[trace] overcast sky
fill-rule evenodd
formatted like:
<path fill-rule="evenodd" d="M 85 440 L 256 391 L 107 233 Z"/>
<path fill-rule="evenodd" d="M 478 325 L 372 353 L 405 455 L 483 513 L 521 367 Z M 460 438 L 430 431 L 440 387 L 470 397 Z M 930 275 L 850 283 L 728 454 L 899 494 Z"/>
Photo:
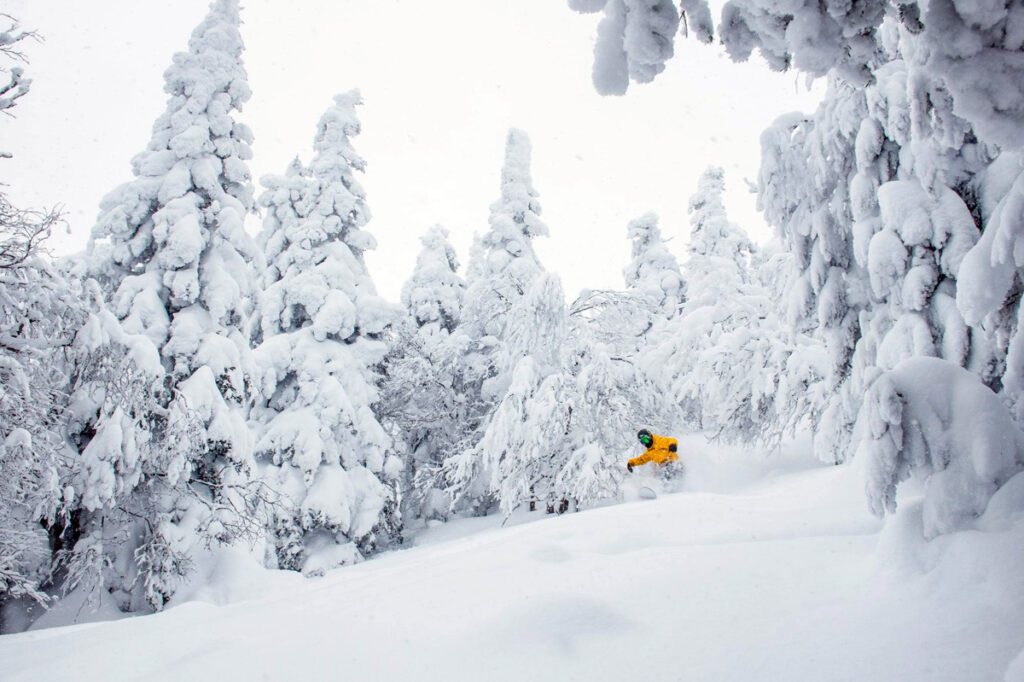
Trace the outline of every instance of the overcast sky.
<path fill-rule="evenodd" d="M 625 223 L 648 210 L 657 212 L 677 254 L 682 256 L 688 232 L 686 204 L 705 165 L 718 164 L 726 168 L 731 216 L 761 242 L 770 236 L 743 181 L 757 177 L 760 132 L 783 112 L 813 109 L 819 97 L 792 74 L 772 74 L 760 61 L 737 66 L 725 58 L 722 49 L 684 40 L 665 74 L 648 86 L 632 86 L 626 98 L 599 98 L 589 81 L 596 16 L 572 13 L 563 0 L 247 0 L 243 10 L 246 67 L 254 93 L 241 118 L 255 130 L 253 177 L 282 172 L 296 153 L 308 160 L 315 124 L 334 93 L 359 87 L 367 104 L 360 109 L 364 132 L 354 143 L 370 165 L 363 181 L 374 218 L 370 226 L 380 245 L 367 259 L 380 293 L 395 300 L 419 250 L 418 236 L 434 222 L 448 227 L 463 263 L 474 231 L 486 229 L 489 204 L 497 197 L 505 132 L 510 125 L 528 130 L 533 142 L 533 177 L 552 236 L 536 243 L 545 268 L 561 274 L 570 300 L 581 288 L 620 287 L 629 252 Z M 16 154 L 0 166 L 0 176 L 20 205 L 65 205 L 71 230 L 54 243 L 59 254 L 83 249 L 102 195 L 130 177 L 130 159 L 147 144 L 152 123 L 165 107 L 162 73 L 205 13 L 208 0 L 8 0 L 8 11 L 45 36 L 45 42 L 29 48 L 32 91 L 16 109 L 17 118 L 0 121 L 0 147 Z"/>

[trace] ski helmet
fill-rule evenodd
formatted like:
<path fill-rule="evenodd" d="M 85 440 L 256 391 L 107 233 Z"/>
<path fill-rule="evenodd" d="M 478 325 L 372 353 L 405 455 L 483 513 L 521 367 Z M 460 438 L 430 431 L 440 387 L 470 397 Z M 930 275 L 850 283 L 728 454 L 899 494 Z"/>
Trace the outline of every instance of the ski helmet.
<path fill-rule="evenodd" d="M 643 429 L 638 432 L 637 436 L 639 441 L 646 447 L 650 447 L 653 443 L 653 439 L 652 435 L 650 431 L 646 429 Z"/>

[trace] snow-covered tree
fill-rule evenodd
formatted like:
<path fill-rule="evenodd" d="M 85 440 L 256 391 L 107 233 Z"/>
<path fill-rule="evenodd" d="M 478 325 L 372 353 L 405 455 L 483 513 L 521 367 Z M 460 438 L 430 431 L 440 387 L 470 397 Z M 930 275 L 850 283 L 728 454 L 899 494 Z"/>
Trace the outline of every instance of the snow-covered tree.
<path fill-rule="evenodd" d="M 450 332 L 458 325 L 466 286 L 464 280 L 457 274 L 458 264 L 454 249 L 448 241 L 448 231 L 439 226 L 433 226 L 421 239 L 423 248 L 418 256 L 414 272 L 402 288 L 402 302 L 422 333 L 430 333 L 440 329 Z"/>
<path fill-rule="evenodd" d="M 378 296 L 364 262 L 364 253 L 377 244 L 365 227 L 370 217 L 364 192 L 354 176 L 366 163 L 352 148 L 351 138 L 361 131 L 355 108 L 361 101 L 358 91 L 338 95 L 319 121 L 314 141 L 315 156 L 307 170 L 294 162 L 287 175 L 262 178 L 266 190 L 259 199 L 267 211 L 261 240 L 268 260 L 260 303 L 262 342 L 256 350 L 261 398 L 253 417 L 258 429 L 257 455 L 266 465 L 266 478 L 284 498 L 272 521 L 278 566 L 314 574 L 355 561 L 396 539 L 399 528 L 395 486 L 403 462 L 392 452 L 389 438 L 374 412 L 381 377 L 378 368 L 387 350 L 381 336 L 397 312 Z"/>
<path fill-rule="evenodd" d="M 20 64 L 26 62 L 26 55 L 22 50 L 26 41 L 39 40 L 38 34 L 34 31 L 23 29 L 16 18 L 5 14 L 2 18 L 6 25 L 0 33 L 0 56 L 8 63 Z M 20 98 L 27 95 L 33 81 L 26 77 L 23 67 L 19 66 L 6 67 L 2 69 L 6 76 L 6 82 L 0 82 L 0 111 L 10 114 L 9 110 L 16 106 Z M 0 150 L 0 158 L 9 157 L 10 153 Z"/>
<path fill-rule="evenodd" d="M 495 495 L 504 513 L 508 514 L 524 502 L 554 504 L 553 479 L 560 466 L 560 458 L 565 454 L 562 448 L 572 407 L 568 394 L 569 378 L 562 370 L 563 354 L 567 331 L 567 319 L 564 297 L 559 277 L 545 273 L 535 279 L 524 296 L 509 313 L 505 329 L 506 339 L 499 362 L 502 373 L 511 377 L 510 386 L 497 404 L 480 441 L 471 456 L 476 464 L 474 475 L 486 479 L 489 492 Z M 473 479 L 456 481 L 456 490 L 463 486 L 472 489 Z"/>
<path fill-rule="evenodd" d="M 699 277 L 701 291 L 705 296 L 714 295 L 714 283 L 724 279 L 723 286 L 735 290 L 738 284 L 750 282 L 750 259 L 754 248 L 746 234 L 727 218 L 723 197 L 725 189 L 723 168 L 713 166 L 706 169 L 699 180 L 697 192 L 691 197 L 688 208 L 692 227 L 687 249 L 690 260 L 687 265 L 687 271 L 691 277 Z M 706 298 L 697 304 L 702 305 L 712 302 L 714 298 Z"/>
<path fill-rule="evenodd" d="M 501 197 L 491 205 L 488 230 L 475 238 L 467 273 L 467 287 L 460 328 L 468 342 L 461 350 L 463 396 L 468 404 L 479 406 L 471 412 L 477 416 L 466 427 L 471 429 L 473 445 L 482 437 L 491 416 L 511 384 L 515 364 L 506 343 L 510 318 L 532 284 L 544 272 L 533 250 L 532 239 L 549 233 L 547 227 L 540 219 L 541 208 L 532 182 L 530 169 L 531 147 L 527 133 L 511 128 L 506 139 L 505 157 L 501 173 Z M 475 447 L 467 447 L 447 458 L 443 470 L 457 507 L 483 513 L 495 503 L 488 464 L 480 459 L 481 451 Z"/>
<path fill-rule="evenodd" d="M 511 375 L 510 385 L 494 409 L 477 446 L 447 462 L 455 499 L 494 500 L 506 516 L 521 507 L 562 512 L 618 496 L 624 458 L 640 425 L 664 425 L 663 406 L 652 386 L 624 358 L 611 358 L 605 347 L 582 333 L 572 336 L 559 277 L 545 273 L 536 278 L 524 297 L 510 312 L 500 366 Z"/>
<path fill-rule="evenodd" d="M 649 306 L 660 313 L 663 318 L 670 319 L 676 316 L 686 298 L 686 288 L 677 259 L 668 249 L 662 237 L 657 216 L 651 212 L 629 223 L 627 233 L 632 245 L 632 259 L 623 272 L 628 291 L 635 292 L 647 300 Z"/>
<path fill-rule="evenodd" d="M 521 462 L 515 468 L 505 461 L 517 457 L 531 460 L 537 457 L 536 451 L 516 449 L 525 444 L 520 439 L 532 437 L 508 430 L 522 425 L 527 416 L 523 411 L 542 379 L 558 370 L 566 328 L 566 311 L 560 282 L 555 275 L 539 274 L 503 320 L 504 342 L 495 346 L 493 362 L 494 372 L 507 383 L 485 416 L 479 442 L 448 459 L 445 464 L 449 488 L 457 507 L 471 508 L 478 512 L 485 512 L 493 500 L 501 501 L 503 510 L 508 510 L 509 489 L 502 491 L 503 480 L 514 473 L 518 478 L 533 476 L 532 470 Z"/>
<path fill-rule="evenodd" d="M 638 359 L 645 372 L 677 405 L 684 420 L 713 435 L 736 440 L 770 440 L 779 436 L 785 427 L 806 413 L 804 397 L 818 378 L 815 369 L 820 358 L 810 342 L 786 332 L 778 318 L 769 293 L 751 273 L 751 243 L 742 230 L 728 220 L 721 197 L 725 186 L 722 169 L 713 166 L 704 173 L 690 202 L 691 236 L 685 268 L 690 293 L 681 315 L 650 334 L 651 343 Z"/>
<path fill-rule="evenodd" d="M 464 322 L 475 337 L 491 336 L 502 339 L 505 317 L 517 301 L 522 297 L 532 281 L 543 270 L 531 245 L 534 237 L 548 235 L 548 228 L 540 219 L 541 209 L 531 178 L 531 146 L 529 138 L 523 130 L 511 129 L 507 136 L 504 162 L 501 172 L 501 197 L 490 206 L 489 229 L 480 237 L 482 252 L 476 260 L 472 258 L 468 275 Z"/>
<path fill-rule="evenodd" d="M 458 265 L 454 249 L 448 241 L 448 232 L 436 225 L 420 239 L 423 245 L 414 271 L 403 287 L 402 298 L 406 313 L 405 320 L 391 328 L 388 355 L 384 363 L 386 376 L 380 413 L 395 438 L 403 441 L 408 452 L 403 499 L 406 518 L 444 518 L 451 506 L 440 477 L 442 465 L 446 458 L 469 446 L 480 407 L 468 400 L 475 393 L 465 390 L 464 352 L 470 345 L 470 339 L 458 329 L 466 283 L 457 273 Z"/>
<path fill-rule="evenodd" d="M 19 237 L 22 223 L 9 224 L 10 212 L 0 213 L 0 234 L 7 246 L 4 253 L 17 253 L 17 258 L 0 261 L 0 608 L 8 601 L 26 598 L 47 601 L 42 584 L 49 574 L 51 554 L 46 529 L 56 527 L 63 496 L 61 478 L 68 452 L 64 442 L 63 416 L 66 405 L 69 364 L 63 352 L 81 319 L 81 305 L 60 274 L 39 257 L 38 242 L 28 243 Z"/>
<path fill-rule="evenodd" d="M 648 381 L 632 362 L 623 358 L 613 358 L 603 344 L 586 341 L 582 347 L 577 346 L 577 368 L 574 372 L 574 393 L 569 433 L 564 446 L 568 453 L 556 475 L 555 488 L 564 499 L 571 500 L 577 508 L 602 500 L 615 499 L 619 495 L 626 456 L 634 445 L 637 431 L 645 427 L 663 431 L 669 427 L 673 414 L 652 382 Z"/>
<path fill-rule="evenodd" d="M 166 375 L 156 398 L 157 408 L 146 419 L 158 420 L 160 430 L 196 429 L 195 438 L 180 439 L 172 453 L 164 458 L 161 475 L 173 481 L 184 479 L 195 496 L 168 497 L 140 527 L 134 559 L 150 585 L 149 602 L 159 609 L 189 565 L 187 559 L 198 536 L 231 541 L 241 528 L 251 530 L 245 489 L 253 462 L 246 417 L 251 367 L 248 339 L 242 331 L 252 307 L 254 287 L 252 262 L 257 252 L 242 223 L 252 207 L 252 186 L 247 162 L 251 155 L 252 132 L 234 118 L 250 95 L 242 59 L 238 0 L 216 0 L 190 38 L 188 51 L 176 54 L 164 77 L 168 100 L 166 110 L 155 122 L 149 146 L 131 161 L 135 178 L 104 197 L 90 246 L 93 273 L 111 292 L 112 309 L 127 334 L 147 336 L 162 360 Z M 136 437 L 130 432 L 121 434 L 127 442 Z"/>
<path fill-rule="evenodd" d="M 54 558 L 62 576 L 59 587 L 64 594 L 75 591 L 94 608 L 105 602 L 125 611 L 160 608 L 192 561 L 188 551 L 168 541 L 177 534 L 165 514 L 169 502 L 181 507 L 190 504 L 211 516 L 209 531 L 228 533 L 246 524 L 197 491 L 191 478 L 179 474 L 181 452 L 190 448 L 199 451 L 204 447 L 201 417 L 185 413 L 168 420 L 159 395 L 167 372 L 155 347 L 147 336 L 126 334 L 119 320 L 106 308 L 95 280 L 79 278 L 81 267 L 70 270 L 70 281 L 88 304 L 87 315 L 70 342 L 70 400 L 66 412 L 66 437 L 74 452 L 62 473 L 63 497 L 58 520 Z"/>

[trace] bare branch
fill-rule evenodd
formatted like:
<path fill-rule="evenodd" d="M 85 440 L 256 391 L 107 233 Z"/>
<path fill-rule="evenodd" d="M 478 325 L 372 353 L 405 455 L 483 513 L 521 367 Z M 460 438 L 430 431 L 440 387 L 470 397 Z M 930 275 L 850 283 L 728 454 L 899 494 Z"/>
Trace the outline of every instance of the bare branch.
<path fill-rule="evenodd" d="M 9 269 L 19 266 L 31 257 L 42 253 L 42 244 L 51 234 L 54 227 L 63 223 L 63 214 L 60 206 L 45 210 L 21 209 L 12 205 L 5 194 L 0 193 L 0 269 Z"/>

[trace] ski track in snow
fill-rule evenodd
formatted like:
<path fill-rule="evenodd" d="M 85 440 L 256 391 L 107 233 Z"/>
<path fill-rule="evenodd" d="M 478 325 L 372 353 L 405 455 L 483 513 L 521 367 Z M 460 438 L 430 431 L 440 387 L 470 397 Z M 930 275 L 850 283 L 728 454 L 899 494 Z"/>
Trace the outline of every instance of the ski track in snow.
<path fill-rule="evenodd" d="M 935 541 L 925 550 L 886 537 L 900 532 L 899 516 L 880 534 L 881 523 L 867 513 L 859 475 L 848 466 L 782 473 L 726 492 L 684 492 L 557 517 L 520 513 L 503 529 L 498 518 L 464 519 L 423 531 L 413 547 L 309 581 L 294 575 L 221 565 L 190 601 L 157 615 L 23 633 L 0 638 L 3 679 L 10 682 L 56 680 L 319 680 L 323 679 L 522 680 L 1002 680 L 1024 645 L 1024 584 L 1015 568 L 1024 546 L 1024 525 L 1019 520 L 1004 532 L 968 533 Z M 231 585 L 230 605 L 203 603 L 224 601 L 215 584 Z M 701 483 L 699 457 L 691 477 Z M 906 568 L 924 563 L 930 570 Z"/>

